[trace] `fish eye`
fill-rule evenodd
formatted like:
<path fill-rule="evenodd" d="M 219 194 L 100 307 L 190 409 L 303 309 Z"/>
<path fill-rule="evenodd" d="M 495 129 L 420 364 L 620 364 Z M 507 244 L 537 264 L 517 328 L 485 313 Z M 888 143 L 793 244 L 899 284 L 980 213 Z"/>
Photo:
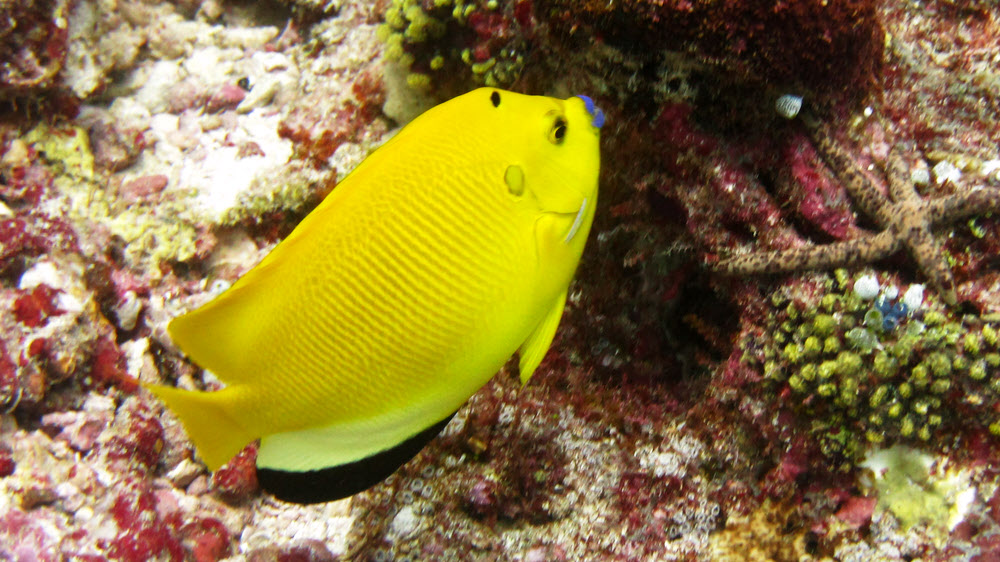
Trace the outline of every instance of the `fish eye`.
<path fill-rule="evenodd" d="M 553 127 L 549 134 L 549 140 L 554 144 L 561 144 L 565 137 L 567 128 L 567 124 L 565 119 L 559 116 L 554 122 Z"/>
<path fill-rule="evenodd" d="M 497 91 L 493 91 L 491 94 L 490 98 L 491 102 L 494 107 L 498 107 L 500 103 L 500 93 Z"/>

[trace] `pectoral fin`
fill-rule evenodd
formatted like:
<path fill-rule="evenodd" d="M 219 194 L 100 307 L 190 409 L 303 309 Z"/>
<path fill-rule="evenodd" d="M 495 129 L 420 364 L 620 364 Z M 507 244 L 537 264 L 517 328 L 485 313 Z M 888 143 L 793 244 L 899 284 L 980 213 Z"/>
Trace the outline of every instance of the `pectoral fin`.
<path fill-rule="evenodd" d="M 551 344 L 561 319 L 567 296 L 567 291 L 563 291 L 555 300 L 552 307 L 519 349 L 520 363 L 520 379 L 523 385 L 527 383 L 543 359 Z"/>

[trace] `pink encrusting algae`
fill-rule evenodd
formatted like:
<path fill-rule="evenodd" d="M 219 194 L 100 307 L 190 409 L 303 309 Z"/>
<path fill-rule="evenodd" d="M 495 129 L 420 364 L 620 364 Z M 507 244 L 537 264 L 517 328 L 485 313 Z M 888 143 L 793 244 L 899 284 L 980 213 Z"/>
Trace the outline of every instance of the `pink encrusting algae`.
<path fill-rule="evenodd" d="M 876 2 L 861 0 L 763 2 L 532 0 L 405 1 L 121 2 L 37 2 L 0 7 L 0 11 L 0 241 L 0 558 L 52 560 L 801 560 L 993 560 L 1000 554 L 1000 325 L 1000 222 L 982 209 L 934 224 L 935 255 L 923 246 L 866 259 L 866 240 L 913 234 L 881 229 L 902 179 L 914 202 L 985 200 L 1000 187 L 1000 130 L 995 49 L 1000 33 L 1000 7 L 985 1 Z M 429 105 L 482 84 L 562 97 L 587 93 L 604 111 L 600 200 L 594 227 L 551 350 L 530 383 L 521 389 L 512 363 L 471 399 L 438 438 L 387 480 L 350 499 L 313 506 L 285 505 L 259 491 L 254 444 L 213 474 L 205 469 L 179 422 L 138 381 L 214 390 L 222 384 L 182 355 L 165 332 L 169 320 L 212 299 L 255 264 L 390 133 Z M 800 114 L 778 115 L 774 101 L 785 94 L 803 98 Z M 953 277 L 956 301 L 952 306 L 933 284 L 944 269 Z M 782 269 L 780 261 L 803 251 L 823 267 Z M 734 259 L 760 266 L 725 270 Z M 899 499 L 909 494 L 922 502 L 919 510 Z"/>

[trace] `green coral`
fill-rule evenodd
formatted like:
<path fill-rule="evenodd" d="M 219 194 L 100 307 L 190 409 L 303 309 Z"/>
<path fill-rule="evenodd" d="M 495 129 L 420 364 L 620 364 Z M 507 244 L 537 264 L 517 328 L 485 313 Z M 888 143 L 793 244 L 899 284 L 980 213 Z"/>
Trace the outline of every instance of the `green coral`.
<path fill-rule="evenodd" d="M 478 0 L 392 0 L 386 12 L 385 21 L 378 29 L 378 35 L 385 45 L 385 58 L 399 64 L 407 70 L 406 82 L 414 89 L 424 91 L 443 78 L 463 75 L 482 85 L 503 87 L 512 84 L 520 75 L 524 66 L 528 43 L 519 19 L 513 14 L 516 3 Z"/>
<path fill-rule="evenodd" d="M 786 385 L 793 395 L 787 403 L 804 415 L 825 452 L 857 459 L 873 444 L 905 442 L 928 443 L 945 427 L 966 427 L 975 423 L 1000 434 L 1000 426 L 991 410 L 976 407 L 1000 399 L 1000 355 L 997 351 L 998 326 L 974 315 L 959 316 L 930 296 L 919 311 L 901 316 L 882 301 L 864 301 L 853 294 L 853 280 L 840 271 L 836 282 L 826 283 L 826 292 L 795 300 L 776 292 L 772 297 L 773 311 L 768 318 L 765 332 L 774 335 L 766 341 L 762 356 L 768 359 L 764 373 L 767 384 L 778 391 Z"/>

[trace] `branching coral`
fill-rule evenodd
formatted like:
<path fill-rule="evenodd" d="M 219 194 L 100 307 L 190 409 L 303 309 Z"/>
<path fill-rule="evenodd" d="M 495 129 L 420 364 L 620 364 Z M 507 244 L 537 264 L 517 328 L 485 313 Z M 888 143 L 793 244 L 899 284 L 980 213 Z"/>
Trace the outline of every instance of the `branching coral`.
<path fill-rule="evenodd" d="M 773 273 L 856 265 L 882 259 L 905 247 L 945 301 L 953 306 L 957 301 L 954 281 L 947 257 L 932 232 L 932 227 L 977 214 L 1000 211 L 1000 189 L 984 187 L 966 188 L 954 194 L 930 200 L 922 199 L 913 186 L 908 168 L 898 150 L 890 152 L 886 168 L 890 197 L 886 197 L 859 167 L 848 152 L 835 142 L 825 126 L 814 128 L 816 144 L 826 161 L 836 172 L 848 192 L 862 210 L 874 219 L 882 232 L 872 234 L 862 231 L 852 239 L 822 246 L 805 246 L 776 251 L 753 253 L 726 258 L 712 265 L 717 270 L 733 274 Z"/>

